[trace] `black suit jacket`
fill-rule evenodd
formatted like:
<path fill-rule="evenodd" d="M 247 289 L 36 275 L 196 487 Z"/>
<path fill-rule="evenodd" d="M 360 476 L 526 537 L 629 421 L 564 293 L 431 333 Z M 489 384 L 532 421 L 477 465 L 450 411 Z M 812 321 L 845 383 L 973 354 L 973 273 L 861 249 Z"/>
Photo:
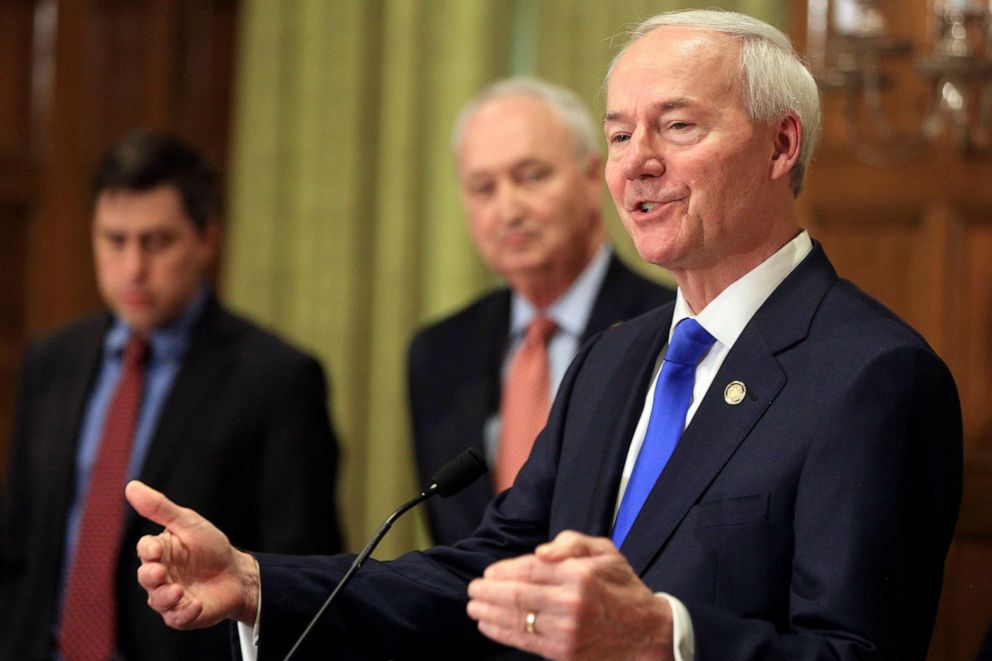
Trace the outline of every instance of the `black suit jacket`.
<path fill-rule="evenodd" d="M 732 348 L 620 550 L 650 589 L 672 593 L 686 604 L 693 621 L 697 661 L 851 659 L 923 660 L 926 655 L 940 591 L 944 563 L 960 501 L 962 436 L 959 400 L 950 372 L 918 334 L 847 281 L 840 280 L 818 245 L 762 306 Z M 623 463 L 650 381 L 653 364 L 667 337 L 673 306 L 666 306 L 604 332 L 580 350 L 561 385 L 547 425 L 513 487 L 495 498 L 474 536 L 452 546 L 409 554 L 391 563 L 367 563 L 314 631 L 308 658 L 418 658 L 424 655 L 477 658 L 494 651 L 465 614 L 466 584 L 493 561 L 527 552 L 566 528 L 600 536 L 608 533 Z M 259 554 L 262 584 L 261 645 L 264 659 L 281 656 L 344 571 L 349 558 L 292 558 Z M 724 386 L 737 379 L 747 386 L 747 397 L 737 406 L 724 401 Z"/>
<path fill-rule="evenodd" d="M 235 545 L 291 553 L 330 553 L 342 550 L 336 511 L 335 482 L 338 448 L 327 414 L 324 372 L 317 362 L 241 318 L 231 315 L 211 298 L 193 331 L 188 349 L 163 408 L 140 477 L 186 506 L 195 508 L 222 527 Z M 90 316 L 35 343 L 27 353 L 22 374 L 9 471 L 0 586 L 0 658 L 15 660 L 48 659 L 57 604 L 67 512 L 72 498 L 76 450 L 83 414 L 101 359 L 102 341 L 111 321 L 109 314 Z M 223 659 L 229 652 L 226 626 L 193 633 L 172 631 L 146 605 L 146 595 L 136 582 L 135 544 L 141 535 L 160 532 L 160 528 L 139 518 L 129 508 L 118 571 L 119 647 L 131 659 Z"/>
<path fill-rule="evenodd" d="M 484 422 L 499 411 L 501 392 L 501 369 L 509 338 L 511 290 L 501 289 L 484 296 L 460 311 L 418 332 L 411 343 L 408 359 L 408 388 L 418 474 L 421 484 L 426 484 L 439 467 L 468 447 L 484 448 Z M 674 299 L 675 291 L 638 276 L 613 255 L 593 305 L 587 325 L 580 339 L 580 344 L 615 323 L 629 319 Z M 428 501 L 429 524 L 435 543 L 449 544 L 468 536 L 480 523 L 486 506 L 493 495 L 491 481 L 481 478 L 461 493 L 442 501 Z"/>

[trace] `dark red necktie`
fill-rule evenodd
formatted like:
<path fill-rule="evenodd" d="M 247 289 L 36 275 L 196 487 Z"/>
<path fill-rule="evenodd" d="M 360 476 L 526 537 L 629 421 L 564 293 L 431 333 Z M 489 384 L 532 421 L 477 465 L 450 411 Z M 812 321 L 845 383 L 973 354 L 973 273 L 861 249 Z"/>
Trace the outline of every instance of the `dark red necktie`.
<path fill-rule="evenodd" d="M 116 569 L 123 529 L 125 503 L 123 489 L 144 388 L 144 367 L 148 352 L 147 340 L 133 335 L 125 348 L 121 376 L 107 412 L 99 448 L 90 475 L 78 537 L 65 588 L 58 648 L 66 661 L 105 661 L 114 657 L 117 625 Z"/>

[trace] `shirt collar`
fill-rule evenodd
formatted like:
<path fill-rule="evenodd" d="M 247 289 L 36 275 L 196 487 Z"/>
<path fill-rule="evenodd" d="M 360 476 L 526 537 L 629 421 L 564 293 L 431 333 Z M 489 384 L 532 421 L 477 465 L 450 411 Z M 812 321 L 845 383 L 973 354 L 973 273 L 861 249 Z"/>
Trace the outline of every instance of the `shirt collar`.
<path fill-rule="evenodd" d="M 760 264 L 726 288 L 695 317 L 703 327 L 723 345 L 729 347 L 733 345 L 746 326 L 764 302 L 778 286 L 809 253 L 812 249 L 812 242 L 807 231 L 803 229 L 797 236 Z M 672 324 L 669 333 L 669 342 L 676 325 L 683 319 L 693 316 L 680 288 L 677 292 Z"/>
<path fill-rule="evenodd" d="M 149 339 L 151 361 L 164 362 L 178 360 L 187 347 L 192 328 L 203 312 L 208 296 L 207 286 L 201 283 L 181 316 L 171 324 L 153 330 Z M 115 317 L 113 323 L 104 340 L 104 350 L 106 355 L 120 357 L 131 334 L 131 328 L 120 317 Z"/>
<path fill-rule="evenodd" d="M 587 324 L 594 303 L 609 266 L 611 249 L 604 244 L 579 276 L 565 292 L 549 306 L 541 312 L 555 322 L 558 328 L 576 337 L 581 336 Z M 523 297 L 514 292 L 511 299 L 511 337 L 522 335 L 532 319 L 538 314 L 539 310 Z"/>

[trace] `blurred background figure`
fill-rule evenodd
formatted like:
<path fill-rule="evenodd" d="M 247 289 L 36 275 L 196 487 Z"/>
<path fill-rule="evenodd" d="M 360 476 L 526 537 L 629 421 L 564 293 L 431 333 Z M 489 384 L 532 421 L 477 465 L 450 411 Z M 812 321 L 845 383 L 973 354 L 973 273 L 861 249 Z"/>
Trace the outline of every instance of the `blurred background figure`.
<path fill-rule="evenodd" d="M 495 83 L 466 105 L 455 124 L 452 141 L 461 196 L 475 245 L 488 266 L 506 285 L 483 295 L 463 309 L 417 333 L 409 350 L 408 382 L 418 469 L 422 484 L 448 459 L 472 444 L 485 450 L 492 480 L 479 480 L 455 497 L 429 504 L 429 525 L 436 543 L 451 544 L 474 531 L 491 496 L 509 487 L 544 423 L 556 388 L 580 344 L 598 332 L 673 299 L 675 292 L 635 274 L 619 260 L 606 242 L 602 206 L 602 160 L 597 150 L 599 134 L 584 103 L 573 92 L 535 78 L 512 78 Z"/>
<path fill-rule="evenodd" d="M 153 530 L 124 509 L 123 483 L 136 476 L 177 493 L 225 522 L 233 543 L 284 552 L 329 553 L 343 548 L 334 498 L 339 447 L 327 414 L 325 377 L 321 364 L 253 324 L 227 311 L 205 280 L 220 239 L 217 175 L 198 151 L 169 134 L 139 131 L 130 134 L 105 152 L 94 181 L 92 244 L 98 286 L 107 310 L 83 318 L 34 342 L 27 352 L 20 382 L 2 524 L 5 560 L 0 590 L 0 659 L 68 659 L 167 659 L 224 658 L 228 653 L 228 629 L 223 626 L 188 634 L 169 630 L 146 609 L 144 592 L 134 586 L 136 539 Z"/>

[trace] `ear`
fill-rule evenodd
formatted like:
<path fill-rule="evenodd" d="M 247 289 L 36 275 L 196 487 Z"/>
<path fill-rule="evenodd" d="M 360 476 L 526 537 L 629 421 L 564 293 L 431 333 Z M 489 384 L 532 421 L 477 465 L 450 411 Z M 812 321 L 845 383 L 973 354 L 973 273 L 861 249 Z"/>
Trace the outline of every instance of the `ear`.
<path fill-rule="evenodd" d="M 603 163 L 602 158 L 598 152 L 594 151 L 587 156 L 582 173 L 582 177 L 589 185 L 590 194 L 593 196 L 593 204 L 599 204 L 603 183 Z"/>
<path fill-rule="evenodd" d="M 772 179 L 776 180 L 787 176 L 798 161 L 803 128 L 799 117 L 794 113 L 788 113 L 778 118 L 773 127 L 773 148 L 770 173 Z"/>
<path fill-rule="evenodd" d="M 601 179 L 603 165 L 602 158 L 598 152 L 593 151 L 586 157 L 586 161 L 584 171 L 584 175 L 588 178 L 599 180 Z"/>
<path fill-rule="evenodd" d="M 223 232 L 220 221 L 211 218 L 207 223 L 203 230 L 202 239 L 202 244 L 206 262 L 212 261 L 218 253 Z"/>

